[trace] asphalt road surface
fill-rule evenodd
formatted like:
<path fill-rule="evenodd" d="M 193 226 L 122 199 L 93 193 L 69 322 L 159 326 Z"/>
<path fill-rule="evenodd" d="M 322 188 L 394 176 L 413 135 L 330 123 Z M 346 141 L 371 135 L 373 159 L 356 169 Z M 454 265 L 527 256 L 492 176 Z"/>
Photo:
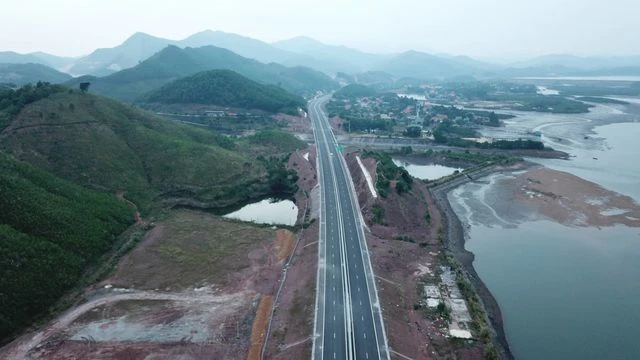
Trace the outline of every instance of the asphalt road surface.
<path fill-rule="evenodd" d="M 317 148 L 318 174 L 321 192 L 320 233 L 313 349 L 313 359 L 389 359 L 389 355 L 379 301 L 377 295 L 374 276 L 368 253 L 361 215 L 357 202 L 354 187 L 346 165 L 322 107 L 329 97 L 325 96 L 309 101 L 309 115 L 312 121 Z"/>

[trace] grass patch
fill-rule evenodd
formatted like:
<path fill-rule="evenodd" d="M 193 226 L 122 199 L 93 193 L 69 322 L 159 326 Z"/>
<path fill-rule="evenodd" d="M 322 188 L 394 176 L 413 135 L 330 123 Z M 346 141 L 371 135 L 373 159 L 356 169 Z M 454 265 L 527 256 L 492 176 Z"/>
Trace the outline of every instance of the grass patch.
<path fill-rule="evenodd" d="M 115 276 L 115 281 L 120 286 L 133 286 L 137 288 L 150 289 L 160 288 L 183 289 L 211 284 L 221 287 L 242 279 L 235 279 L 241 271 L 251 266 L 252 262 L 261 263 L 266 261 L 266 255 L 260 255 L 252 260 L 246 255 L 255 249 L 260 249 L 275 238 L 274 230 L 269 227 L 258 226 L 244 222 L 228 221 L 212 214 L 187 210 L 174 210 L 162 224 L 156 239 L 152 239 L 148 244 L 134 250 L 126 262 L 122 264 Z"/>

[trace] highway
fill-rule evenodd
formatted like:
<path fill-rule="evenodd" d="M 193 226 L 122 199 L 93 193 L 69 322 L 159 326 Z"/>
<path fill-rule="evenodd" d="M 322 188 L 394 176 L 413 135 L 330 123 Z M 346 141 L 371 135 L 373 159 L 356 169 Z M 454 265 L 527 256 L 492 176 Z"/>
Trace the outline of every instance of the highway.
<path fill-rule="evenodd" d="M 321 190 L 321 199 L 318 264 L 312 359 L 389 359 L 386 337 L 373 272 L 368 253 L 362 218 L 352 181 L 346 165 L 322 107 L 330 96 L 312 99 L 309 103 L 309 115 L 312 121 L 317 149 L 318 179 Z"/>

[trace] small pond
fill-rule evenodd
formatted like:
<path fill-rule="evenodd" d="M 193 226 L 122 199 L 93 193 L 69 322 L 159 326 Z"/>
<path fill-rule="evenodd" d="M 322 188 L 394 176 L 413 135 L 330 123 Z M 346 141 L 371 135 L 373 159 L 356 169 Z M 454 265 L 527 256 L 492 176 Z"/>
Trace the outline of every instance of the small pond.
<path fill-rule="evenodd" d="M 461 171 L 464 169 L 460 168 L 450 167 L 437 164 L 433 164 L 421 165 L 411 163 L 404 160 L 393 159 L 394 164 L 404 167 L 408 171 L 410 175 L 416 178 L 424 180 L 435 180 L 445 176 L 451 175 L 456 171 Z"/>
<path fill-rule="evenodd" d="M 298 212 L 297 206 L 291 200 L 282 200 L 266 199 L 259 202 L 248 204 L 236 211 L 224 215 L 224 217 L 245 221 L 259 223 L 287 225 L 292 226 L 296 223 Z"/>

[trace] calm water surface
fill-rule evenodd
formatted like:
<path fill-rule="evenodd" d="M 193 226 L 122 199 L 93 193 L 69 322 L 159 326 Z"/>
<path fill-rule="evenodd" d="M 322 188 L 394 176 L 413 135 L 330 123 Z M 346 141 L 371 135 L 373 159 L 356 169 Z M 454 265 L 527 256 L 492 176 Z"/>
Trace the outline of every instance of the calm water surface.
<path fill-rule="evenodd" d="M 640 229 L 621 226 L 602 228 L 579 228 L 563 226 L 550 221 L 518 222 L 510 218 L 505 206 L 496 206 L 500 200 L 496 174 L 483 183 L 470 183 L 450 192 L 449 198 L 455 211 L 469 227 L 466 247 L 477 255 L 473 266 L 497 299 L 503 312 L 506 332 L 514 354 L 520 359 L 640 359 L 640 233 Z M 544 142 L 575 156 L 570 160 L 535 160 L 545 166 L 574 174 L 611 190 L 630 196 L 640 204 L 640 122 L 603 125 L 612 121 L 638 121 L 638 114 L 622 107 L 600 106 L 590 114 L 572 115 L 526 114 L 506 127 L 513 129 L 536 128 L 542 132 Z"/>
<path fill-rule="evenodd" d="M 437 164 L 420 165 L 411 163 L 403 160 L 393 159 L 394 164 L 403 167 L 408 171 L 410 175 L 416 178 L 426 180 L 434 180 L 446 176 L 453 174 L 456 171 L 462 171 L 462 168 L 457 168 L 445 166 Z"/>
<path fill-rule="evenodd" d="M 297 206 L 291 200 L 275 201 L 272 199 L 266 199 L 259 202 L 248 204 L 238 210 L 228 214 L 224 215 L 224 217 L 253 222 L 257 223 L 276 224 L 288 225 L 292 226 L 296 223 L 298 212 Z"/>

